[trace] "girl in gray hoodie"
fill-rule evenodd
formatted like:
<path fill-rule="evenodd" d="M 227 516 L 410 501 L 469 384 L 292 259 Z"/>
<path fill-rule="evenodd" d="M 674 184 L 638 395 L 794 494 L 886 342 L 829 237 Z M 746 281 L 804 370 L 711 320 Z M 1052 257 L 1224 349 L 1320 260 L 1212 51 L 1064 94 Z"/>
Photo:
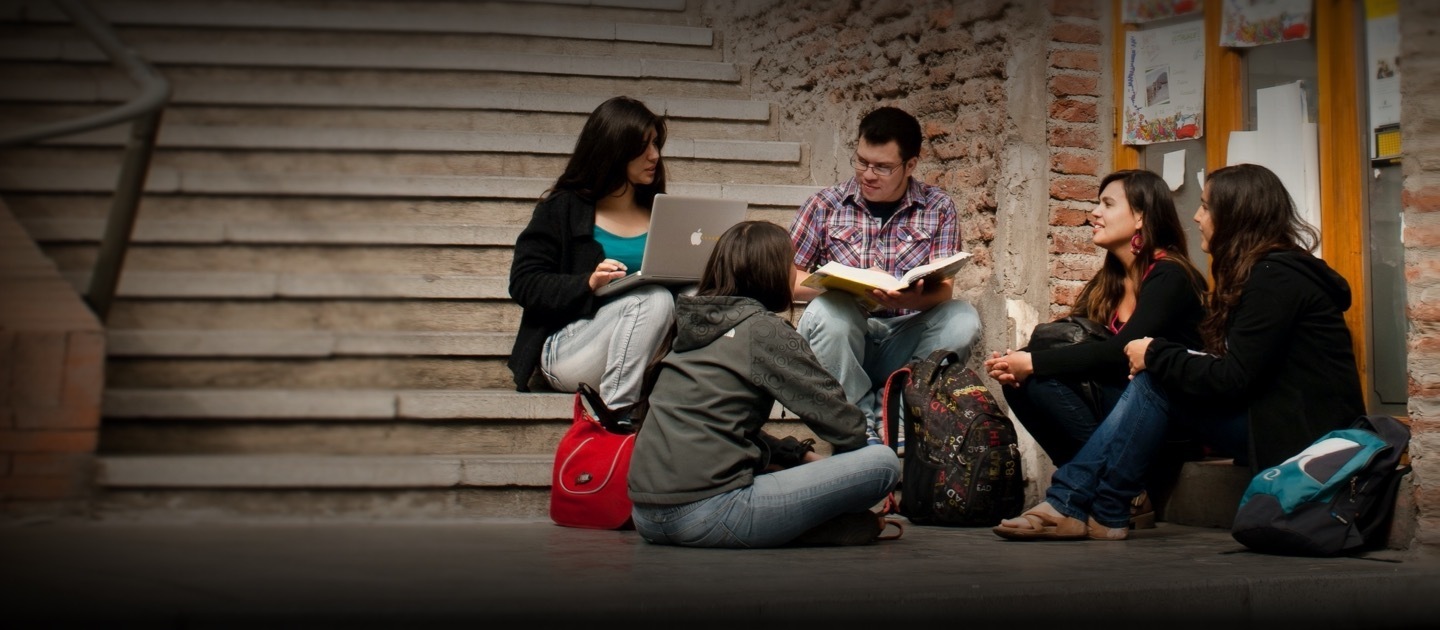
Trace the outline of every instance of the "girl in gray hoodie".
<path fill-rule="evenodd" d="M 653 367 L 647 413 L 637 438 L 628 480 L 636 529 L 650 543 L 701 547 L 758 548 L 797 544 L 863 544 L 878 540 L 888 521 L 870 510 L 893 490 L 901 474 L 897 456 L 887 445 L 866 445 L 863 413 L 847 401 L 839 384 L 819 363 L 804 340 L 779 313 L 791 309 L 791 244 L 785 228 L 765 221 L 745 221 L 722 235 L 708 263 L 695 295 L 678 297 L 672 343 L 662 345 L 663 358 Z M 805 452 L 799 465 L 775 470 L 765 445 L 777 442 L 762 431 L 777 401 L 832 447 L 833 455 Z"/>

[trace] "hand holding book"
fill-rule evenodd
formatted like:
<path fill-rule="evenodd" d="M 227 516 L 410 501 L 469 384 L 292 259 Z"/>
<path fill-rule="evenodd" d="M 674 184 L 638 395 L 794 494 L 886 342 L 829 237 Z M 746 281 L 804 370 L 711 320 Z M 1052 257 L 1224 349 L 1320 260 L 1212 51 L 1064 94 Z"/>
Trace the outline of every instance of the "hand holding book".
<path fill-rule="evenodd" d="M 864 269 L 848 266 L 832 261 L 820 267 L 802 282 L 802 286 L 823 290 L 837 289 L 851 293 L 861 298 L 869 310 L 877 310 L 882 307 L 871 295 L 870 291 L 903 291 L 922 281 L 927 284 L 953 277 L 972 255 L 966 252 L 958 252 L 952 255 L 912 269 L 898 279 L 877 268 Z"/>

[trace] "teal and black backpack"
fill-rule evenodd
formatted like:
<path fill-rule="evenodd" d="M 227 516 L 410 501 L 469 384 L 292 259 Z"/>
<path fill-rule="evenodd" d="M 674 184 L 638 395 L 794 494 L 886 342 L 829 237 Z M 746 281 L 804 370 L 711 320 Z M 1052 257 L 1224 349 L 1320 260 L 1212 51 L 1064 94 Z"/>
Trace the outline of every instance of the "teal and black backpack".
<path fill-rule="evenodd" d="M 1400 466 L 1410 438 L 1410 429 L 1393 417 L 1372 415 L 1359 417 L 1349 428 L 1330 432 L 1293 457 L 1254 476 L 1243 496 L 1232 526 L 1232 537 L 1254 551 L 1284 555 L 1329 556 L 1384 547 L 1400 480 L 1410 468 Z"/>

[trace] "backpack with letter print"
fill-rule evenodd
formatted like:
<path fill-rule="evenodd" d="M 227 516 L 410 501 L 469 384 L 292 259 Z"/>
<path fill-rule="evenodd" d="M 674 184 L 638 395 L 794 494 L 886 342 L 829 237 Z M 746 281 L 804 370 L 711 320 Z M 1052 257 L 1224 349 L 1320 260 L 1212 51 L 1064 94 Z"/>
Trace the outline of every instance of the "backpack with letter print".
<path fill-rule="evenodd" d="M 1400 466 L 1410 438 L 1410 429 L 1393 417 L 1376 415 L 1358 417 L 1349 428 L 1329 432 L 1297 455 L 1256 475 L 1245 491 L 1232 526 L 1232 536 L 1247 547 L 1258 552 L 1287 555 L 1328 556 L 1381 547 L 1385 544 L 1400 479 L 1410 468 Z"/>
<path fill-rule="evenodd" d="M 893 510 L 919 525 L 968 526 L 993 526 L 1002 519 L 1017 516 L 1024 507 L 1024 487 L 1016 430 L 974 370 L 965 365 L 954 351 L 941 349 L 896 371 L 885 381 L 882 438 L 893 446 L 903 434 L 905 447 L 898 510 Z"/>

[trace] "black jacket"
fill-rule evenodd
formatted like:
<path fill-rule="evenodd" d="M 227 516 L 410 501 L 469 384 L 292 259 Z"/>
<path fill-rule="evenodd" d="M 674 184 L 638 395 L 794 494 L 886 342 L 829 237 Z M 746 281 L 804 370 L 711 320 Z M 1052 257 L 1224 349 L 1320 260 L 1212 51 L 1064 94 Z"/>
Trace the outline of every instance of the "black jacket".
<path fill-rule="evenodd" d="M 599 301 L 588 286 L 588 278 L 605 256 L 603 248 L 594 238 L 595 206 L 569 191 L 558 191 L 538 204 L 529 223 L 516 240 L 509 280 L 509 294 L 523 310 L 519 330 L 508 362 L 518 391 L 528 391 L 529 381 L 539 363 L 544 342 L 550 335 L 574 321 L 595 316 Z"/>
<path fill-rule="evenodd" d="M 1034 375 L 1048 377 L 1081 377 L 1124 386 L 1129 374 L 1128 360 L 1123 349 L 1129 341 L 1145 337 L 1161 337 L 1193 347 L 1202 345 L 1196 329 L 1205 313 L 1200 298 L 1205 289 L 1196 285 L 1180 263 L 1162 260 L 1157 262 L 1142 281 L 1137 296 L 1137 304 L 1128 322 L 1108 340 L 1102 342 L 1084 343 L 1032 352 Z"/>
<path fill-rule="evenodd" d="M 1248 411 L 1250 434 L 1250 465 L 1255 470 L 1271 467 L 1298 453 L 1323 434 L 1347 424 L 1365 411 L 1351 337 L 1342 316 L 1352 303 L 1348 283 L 1321 260 L 1303 251 L 1271 253 L 1256 264 L 1230 317 L 1226 337 L 1227 353 L 1222 357 L 1192 353 L 1184 345 L 1156 338 L 1146 353 L 1147 368 L 1172 396 L 1171 405 L 1195 405 L 1221 412 Z"/>

